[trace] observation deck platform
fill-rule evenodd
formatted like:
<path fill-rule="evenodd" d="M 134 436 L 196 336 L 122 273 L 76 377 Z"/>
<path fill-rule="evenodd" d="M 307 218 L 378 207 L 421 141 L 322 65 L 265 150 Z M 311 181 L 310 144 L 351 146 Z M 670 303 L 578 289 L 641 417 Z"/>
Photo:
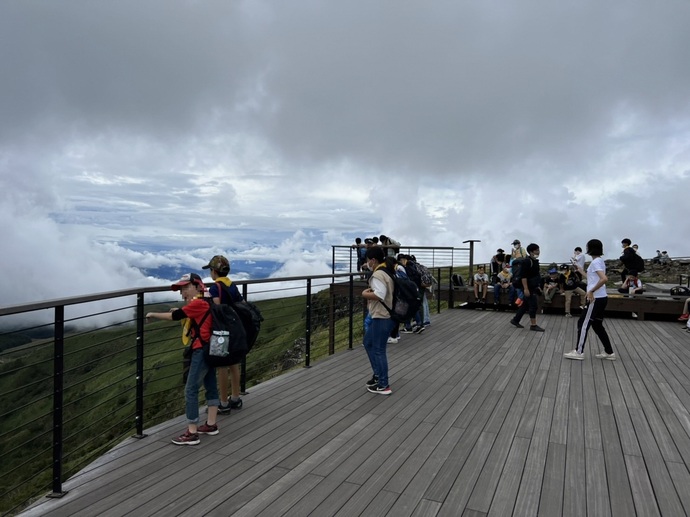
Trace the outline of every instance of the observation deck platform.
<path fill-rule="evenodd" d="M 219 418 L 220 435 L 203 437 L 200 446 L 178 447 L 169 441 L 185 429 L 183 416 L 148 430 L 146 439 L 128 439 L 62 485 L 68 493 L 59 499 L 42 498 L 22 515 L 61 516 L 179 515 L 260 516 L 459 516 L 512 515 L 581 516 L 690 515 L 690 335 L 681 329 L 681 323 L 609 319 L 605 322 L 619 360 L 606 362 L 593 357 L 600 345 L 591 332 L 583 362 L 564 359 L 562 354 L 573 348 L 577 320 L 549 313 L 537 316 L 546 333 L 513 328 L 508 322 L 511 312 L 448 310 L 433 316 L 433 324 L 421 335 L 407 334 L 388 350 L 393 394 L 388 397 L 367 393 L 364 384 L 372 374 L 362 346 L 336 354 L 307 369 L 299 369 L 250 389 L 243 409 Z"/>

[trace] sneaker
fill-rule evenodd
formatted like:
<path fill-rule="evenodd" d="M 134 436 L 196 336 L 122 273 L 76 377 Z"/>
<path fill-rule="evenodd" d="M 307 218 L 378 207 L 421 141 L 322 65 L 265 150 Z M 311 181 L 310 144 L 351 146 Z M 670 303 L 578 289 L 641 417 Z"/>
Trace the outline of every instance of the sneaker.
<path fill-rule="evenodd" d="M 546 330 L 536 325 L 530 325 L 530 330 L 533 331 L 539 332 L 543 332 Z"/>
<path fill-rule="evenodd" d="M 638 317 L 637 313 L 633 312 L 632 314 L 632 318 L 638 318 Z"/>
<path fill-rule="evenodd" d="M 685 313 L 687 314 L 682 314 L 678 319 L 678 321 L 688 321 L 686 320 L 690 319 L 690 314 Z"/>
<path fill-rule="evenodd" d="M 518 328 L 523 328 L 525 327 L 518 322 L 513 319 L 511 319 L 510 322 L 512 325 Z"/>
<path fill-rule="evenodd" d="M 216 424 L 212 425 L 208 425 L 206 422 L 204 425 L 198 426 L 197 431 L 198 434 L 217 435 L 219 432 L 218 427 Z"/>
<path fill-rule="evenodd" d="M 389 344 L 394 344 L 399 342 L 399 338 L 388 337 L 387 342 Z"/>
<path fill-rule="evenodd" d="M 407 333 L 405 334 L 413 333 L 413 329 L 411 328 L 403 328 L 401 331 L 401 333 Z"/>
<path fill-rule="evenodd" d="M 518 298 L 519 299 L 516 299 L 515 304 L 518 308 L 519 307 L 523 304 L 523 300 Z"/>
<path fill-rule="evenodd" d="M 576 351 L 578 350 L 573 350 L 569 352 L 564 354 L 564 357 L 569 359 L 582 360 L 584 359 L 584 355 Z"/>
<path fill-rule="evenodd" d="M 572 318 L 572 314 L 568 313 L 564 313 L 566 314 L 564 316 L 568 318 Z"/>
<path fill-rule="evenodd" d="M 374 387 L 378 385 L 378 377 L 374 375 L 368 382 L 367 380 L 366 386 L 367 388 Z"/>
<path fill-rule="evenodd" d="M 230 413 L 232 407 L 230 403 L 226 405 L 220 403 L 218 407 L 218 414 L 224 415 Z"/>
<path fill-rule="evenodd" d="M 416 326 L 413 330 L 413 333 L 420 334 L 425 330 L 425 326 L 421 325 L 420 326 Z"/>
<path fill-rule="evenodd" d="M 604 352 L 595 355 L 596 358 L 610 360 L 616 360 L 616 356 L 615 353 L 608 354 Z"/>
<path fill-rule="evenodd" d="M 173 439 L 171 442 L 177 445 L 198 445 L 200 442 L 199 435 L 196 433 L 190 433 L 188 429 L 184 434 L 178 437 Z"/>
<path fill-rule="evenodd" d="M 431 322 L 429 321 L 425 321 L 424 324 L 425 327 L 431 325 Z"/>
<path fill-rule="evenodd" d="M 243 405 L 242 399 L 238 398 L 237 400 L 230 400 L 229 405 L 230 408 L 237 410 L 241 409 Z"/>
<path fill-rule="evenodd" d="M 374 386 L 370 386 L 367 388 L 369 392 L 384 395 L 389 395 L 393 392 L 389 386 L 383 387 L 376 385 Z"/>

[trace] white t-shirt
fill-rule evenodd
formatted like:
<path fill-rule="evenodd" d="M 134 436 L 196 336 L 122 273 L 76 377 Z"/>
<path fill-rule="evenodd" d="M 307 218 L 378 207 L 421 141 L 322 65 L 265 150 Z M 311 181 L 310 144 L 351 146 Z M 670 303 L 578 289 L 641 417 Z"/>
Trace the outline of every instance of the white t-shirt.
<path fill-rule="evenodd" d="M 585 257 L 583 253 L 579 253 L 579 254 L 573 256 L 573 259 L 575 263 L 575 265 L 579 266 L 584 272 L 585 268 Z"/>
<path fill-rule="evenodd" d="M 481 274 L 478 273 L 474 275 L 474 279 L 475 283 L 481 282 L 488 283 L 489 279 L 487 273 Z"/>
<path fill-rule="evenodd" d="M 603 257 L 598 257 L 593 259 L 587 270 L 587 292 L 591 291 L 594 286 L 599 282 L 600 278 L 596 271 L 602 271 L 605 275 L 606 271 L 606 266 Z M 603 285 L 593 292 L 594 298 L 600 298 L 607 297 L 606 285 Z"/>

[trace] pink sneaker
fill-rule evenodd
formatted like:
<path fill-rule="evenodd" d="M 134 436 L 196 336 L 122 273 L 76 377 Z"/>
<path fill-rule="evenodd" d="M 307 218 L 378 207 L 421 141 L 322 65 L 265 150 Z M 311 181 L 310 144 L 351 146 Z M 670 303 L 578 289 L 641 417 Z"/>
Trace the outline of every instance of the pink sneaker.
<path fill-rule="evenodd" d="M 688 313 L 684 314 L 682 314 L 678 319 L 678 321 L 687 321 L 689 318 L 690 320 L 690 314 Z"/>

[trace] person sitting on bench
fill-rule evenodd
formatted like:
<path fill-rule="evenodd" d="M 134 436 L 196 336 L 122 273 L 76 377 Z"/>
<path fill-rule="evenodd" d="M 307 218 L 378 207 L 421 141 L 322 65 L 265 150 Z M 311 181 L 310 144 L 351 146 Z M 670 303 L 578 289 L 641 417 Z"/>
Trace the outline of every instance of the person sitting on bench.
<path fill-rule="evenodd" d="M 644 291 L 642 282 L 639 280 L 637 270 L 630 270 L 625 280 L 622 285 L 618 290 L 621 293 L 638 294 L 642 294 Z"/>

